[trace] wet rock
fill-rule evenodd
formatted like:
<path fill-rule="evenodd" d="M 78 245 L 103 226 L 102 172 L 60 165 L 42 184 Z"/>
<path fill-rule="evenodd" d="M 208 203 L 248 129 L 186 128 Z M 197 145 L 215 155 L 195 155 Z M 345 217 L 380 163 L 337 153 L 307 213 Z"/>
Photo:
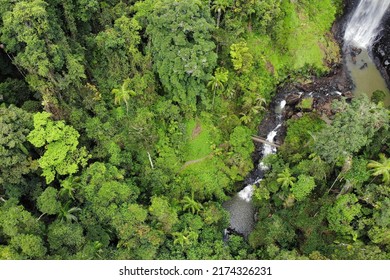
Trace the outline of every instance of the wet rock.
<path fill-rule="evenodd" d="M 355 57 L 359 55 L 362 51 L 362 50 L 361 48 L 353 47 L 351 49 L 351 56 Z"/>
<path fill-rule="evenodd" d="M 349 53 L 353 64 L 356 64 L 357 62 L 357 57 L 362 51 L 362 49 L 354 47 L 351 47 L 350 51 Z"/>
<path fill-rule="evenodd" d="M 348 92 L 345 92 L 341 95 L 347 98 L 348 99 L 352 99 L 354 95 L 353 94 L 351 91 L 346 91 Z"/>
<path fill-rule="evenodd" d="M 338 84 L 337 87 L 338 91 L 342 91 L 341 92 L 345 90 L 345 86 L 341 84 Z"/>
<path fill-rule="evenodd" d="M 318 110 L 321 114 L 325 116 L 329 116 L 332 115 L 332 109 L 331 102 L 326 102 L 328 103 L 321 104 L 318 109 Z"/>
<path fill-rule="evenodd" d="M 294 106 L 299 103 L 300 99 L 301 99 L 301 95 L 297 94 L 291 94 L 286 97 L 286 105 L 293 106 Z"/>
<path fill-rule="evenodd" d="M 294 114 L 295 113 L 291 110 L 286 110 L 284 114 L 284 118 L 287 119 L 291 118 Z"/>
<path fill-rule="evenodd" d="M 379 33 L 378 38 L 379 38 L 375 43 L 372 48 L 372 54 L 374 59 L 373 60 L 376 65 L 381 73 L 386 82 L 388 87 L 390 87 L 390 13 L 388 12 L 383 21 L 382 27 L 383 27 L 382 31 Z"/>
<path fill-rule="evenodd" d="M 378 48 L 378 53 L 382 56 L 384 57 L 386 54 L 384 50 L 383 51 L 382 46 L 380 46 L 379 50 Z"/>
<path fill-rule="evenodd" d="M 356 62 L 356 56 L 351 56 L 352 63 L 355 64 L 356 64 L 357 60 Z"/>
<path fill-rule="evenodd" d="M 365 63 L 358 69 L 362 70 L 368 67 L 368 65 L 369 64 Z"/>

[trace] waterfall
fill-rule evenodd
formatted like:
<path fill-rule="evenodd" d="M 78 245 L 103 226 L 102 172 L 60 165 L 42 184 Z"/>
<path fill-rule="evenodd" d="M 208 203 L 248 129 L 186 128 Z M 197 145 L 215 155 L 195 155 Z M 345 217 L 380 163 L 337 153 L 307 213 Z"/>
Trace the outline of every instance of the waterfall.
<path fill-rule="evenodd" d="M 275 142 L 274 141 L 275 136 L 276 137 L 278 130 L 281 125 L 280 122 L 275 128 L 275 129 L 270 132 L 267 136 L 266 140 L 271 143 Z M 274 147 L 268 144 L 265 144 L 263 148 L 263 157 L 267 156 L 268 155 L 276 152 L 276 147 Z"/>
<path fill-rule="evenodd" d="M 247 237 L 253 229 L 255 221 L 254 220 L 255 211 L 254 207 L 251 202 L 254 191 L 254 185 L 258 184 L 262 179 L 262 175 L 256 178 L 253 182 L 245 187 L 230 200 L 224 203 L 224 208 L 229 211 L 230 215 L 230 224 L 229 229 L 241 234 Z M 283 111 L 286 105 L 286 101 L 282 100 L 275 108 L 275 119 L 277 123 L 276 127 L 268 133 L 266 140 L 273 144 L 278 131 L 282 125 L 283 119 L 282 117 Z M 268 144 L 264 144 L 262 151 L 263 158 L 271 154 L 276 153 L 276 148 Z M 265 170 L 269 168 L 261 161 L 258 167 L 261 170 Z M 226 239 L 228 234 L 228 230 L 226 230 L 224 234 Z"/>
<path fill-rule="evenodd" d="M 370 47 L 378 34 L 381 21 L 387 10 L 390 5 L 390 0 L 361 0 L 348 23 L 346 29 L 344 36 L 345 43 L 359 48 L 366 49 Z"/>
<path fill-rule="evenodd" d="M 263 178 L 257 178 L 253 184 L 247 186 L 242 190 L 238 193 L 239 197 L 244 200 L 248 202 L 250 202 L 251 201 L 254 190 L 253 185 L 255 185 L 260 182 Z M 277 149 L 274 147 L 268 144 L 264 144 L 262 154 L 263 152 L 263 158 L 271 154 L 276 153 Z M 268 133 L 267 138 L 266 138 L 268 142 L 273 143 L 276 136 L 279 128 L 281 127 L 281 123 L 279 123 L 272 131 Z M 261 161 L 258 168 L 262 170 L 266 170 L 269 168 Z M 286 106 L 286 102 L 284 99 L 280 104 L 280 108 L 282 109 Z"/>
<path fill-rule="evenodd" d="M 382 21 L 390 5 L 390 0 L 360 0 L 347 24 L 344 36 L 345 43 L 344 48 L 345 64 L 347 68 L 349 75 L 352 80 L 354 85 L 353 92 L 356 95 L 364 94 L 371 98 L 373 91 L 380 90 L 386 94 L 385 100 L 385 104 L 390 104 L 390 93 L 386 83 L 376 65 L 372 59 L 371 47 L 379 38 L 379 34 L 381 30 Z"/>

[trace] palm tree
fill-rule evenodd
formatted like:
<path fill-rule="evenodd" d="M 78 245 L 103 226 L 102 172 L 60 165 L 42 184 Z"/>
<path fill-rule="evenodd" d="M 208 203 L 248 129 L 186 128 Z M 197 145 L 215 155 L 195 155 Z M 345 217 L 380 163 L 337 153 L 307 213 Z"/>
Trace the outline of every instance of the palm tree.
<path fill-rule="evenodd" d="M 65 206 L 61 208 L 59 214 L 58 213 L 58 218 L 62 221 L 70 222 L 74 221 L 77 222 L 78 220 L 74 213 L 82 211 L 81 210 L 81 208 L 75 207 L 71 207 L 70 209 L 70 200 L 69 202 L 65 204 Z"/>
<path fill-rule="evenodd" d="M 254 111 L 254 113 L 258 113 L 259 111 L 263 111 L 265 110 L 266 100 L 265 98 L 258 94 L 254 92 L 250 92 L 250 93 L 243 96 L 242 99 L 243 104 L 242 107 L 245 111 L 253 111 L 253 109 L 254 107 L 256 111 Z"/>
<path fill-rule="evenodd" d="M 202 205 L 194 200 L 194 194 L 193 191 L 191 197 L 187 196 L 185 196 L 181 202 L 183 205 L 183 209 L 184 211 L 188 210 L 193 214 L 194 214 L 198 212 L 203 208 Z"/>
<path fill-rule="evenodd" d="M 293 186 L 295 181 L 296 181 L 296 178 L 292 176 L 292 175 L 289 168 L 287 166 L 282 173 L 278 174 L 278 177 L 277 182 L 281 184 L 282 188 L 288 188 L 289 186 L 291 187 Z"/>
<path fill-rule="evenodd" d="M 183 233 L 179 232 L 174 232 L 172 235 L 175 237 L 174 242 L 175 246 L 176 244 L 180 244 L 183 247 L 189 243 L 189 240 L 188 239 Z"/>
<path fill-rule="evenodd" d="M 252 120 L 252 116 L 250 114 L 240 113 L 241 117 L 240 116 L 240 121 L 241 121 L 245 124 L 247 124 L 251 122 Z"/>
<path fill-rule="evenodd" d="M 257 107 L 258 110 L 264 111 L 266 109 L 265 107 L 266 103 L 266 99 L 260 95 L 257 95 L 255 98 L 255 106 L 253 107 Z"/>
<path fill-rule="evenodd" d="M 225 12 L 226 9 L 229 4 L 229 1 L 227 0 L 214 0 L 212 5 L 211 8 L 214 12 L 217 12 L 217 28 L 219 28 L 222 12 Z"/>
<path fill-rule="evenodd" d="M 209 88 L 210 86 L 213 92 L 213 99 L 212 104 L 214 104 L 214 101 L 216 93 L 224 89 L 224 83 L 226 83 L 228 79 L 228 74 L 229 74 L 228 70 L 222 67 L 223 68 L 217 68 L 214 74 L 211 78 L 207 85 Z"/>
<path fill-rule="evenodd" d="M 189 231 L 186 227 L 184 231 L 185 232 L 175 232 L 171 234 L 175 237 L 174 242 L 174 244 L 180 244 L 183 248 L 185 245 L 189 245 L 191 242 L 191 240 L 195 240 L 194 241 L 198 239 L 198 235 L 196 232 L 192 231 Z"/>
<path fill-rule="evenodd" d="M 128 102 L 131 96 L 135 96 L 137 94 L 132 90 L 128 89 L 128 87 L 130 80 L 128 79 L 126 79 L 123 83 L 120 89 L 113 89 L 112 92 L 115 96 L 114 101 L 115 105 L 120 104 L 123 102 L 125 102 L 127 114 L 128 112 Z"/>
<path fill-rule="evenodd" d="M 379 154 L 379 161 L 377 161 L 371 160 L 367 165 L 368 168 L 372 169 L 372 175 L 377 176 L 382 175 L 382 181 L 386 184 L 390 183 L 390 158 L 385 158 L 387 157 L 383 154 Z"/>
<path fill-rule="evenodd" d="M 78 183 L 79 179 L 78 178 L 74 179 L 73 177 L 70 177 L 66 180 L 62 181 L 61 186 L 59 193 L 60 196 L 64 196 L 72 199 L 72 200 L 76 199 L 74 197 L 75 187 L 76 187 L 80 184 Z"/>

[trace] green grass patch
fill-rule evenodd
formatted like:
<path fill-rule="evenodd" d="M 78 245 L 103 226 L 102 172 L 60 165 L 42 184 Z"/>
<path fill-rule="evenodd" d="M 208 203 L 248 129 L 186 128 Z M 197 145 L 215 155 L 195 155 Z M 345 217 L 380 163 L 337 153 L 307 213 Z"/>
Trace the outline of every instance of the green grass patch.
<path fill-rule="evenodd" d="M 195 193 L 196 197 L 202 200 L 216 199 L 222 201 L 226 199 L 225 190 L 232 185 L 232 181 L 228 174 L 230 170 L 225 164 L 222 158 L 215 153 L 222 140 L 221 132 L 211 121 L 211 115 L 203 112 L 201 117 L 190 120 L 186 123 L 186 135 L 187 141 L 183 148 L 184 162 L 180 171 L 180 176 L 182 179 L 182 184 L 187 189 Z"/>
<path fill-rule="evenodd" d="M 303 1 L 306 3 L 299 5 L 293 4 L 289 1 L 284 1 L 283 8 L 286 15 L 274 28 L 272 32 L 274 34 L 272 40 L 270 35 L 258 34 L 255 32 L 248 34 L 246 38 L 248 45 L 257 62 L 262 64 L 276 80 L 285 76 L 291 71 L 296 71 L 305 68 L 310 68 L 315 70 L 319 73 L 327 72 L 329 64 L 339 59 L 339 47 L 333 38 L 329 34 L 329 30 L 335 18 L 336 9 L 330 0 L 325 0 L 318 4 L 317 1 Z"/>
<path fill-rule="evenodd" d="M 218 145 L 220 140 L 220 134 L 218 130 L 211 122 L 209 117 L 204 116 L 196 119 L 189 120 L 186 124 L 186 137 L 188 140 L 185 146 L 184 151 L 184 160 L 189 161 L 196 160 L 207 156 L 211 154 L 213 150 L 213 145 Z"/>

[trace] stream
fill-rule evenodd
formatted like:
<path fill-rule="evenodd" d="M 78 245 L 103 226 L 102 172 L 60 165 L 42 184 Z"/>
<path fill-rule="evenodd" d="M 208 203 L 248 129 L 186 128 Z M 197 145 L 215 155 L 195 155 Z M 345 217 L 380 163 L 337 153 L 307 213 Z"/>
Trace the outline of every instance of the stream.
<path fill-rule="evenodd" d="M 254 186 L 262 180 L 264 171 L 267 171 L 267 166 L 260 160 L 257 170 L 259 171 L 251 184 L 247 185 L 230 200 L 224 203 L 223 206 L 230 214 L 230 225 L 229 229 L 247 238 L 250 233 L 253 229 L 255 224 L 255 218 L 256 210 L 252 203 L 252 197 L 254 190 Z M 275 112 L 276 126 L 268 133 L 266 138 L 268 142 L 273 143 L 277 134 L 283 123 L 283 112 L 286 104 L 286 100 L 281 100 L 275 107 L 273 111 Z M 268 144 L 264 144 L 261 154 L 262 154 L 262 159 L 269 155 L 277 152 L 277 148 Z M 228 230 L 226 230 L 224 235 L 226 235 Z"/>
<path fill-rule="evenodd" d="M 365 94 L 370 97 L 375 90 L 381 90 L 386 94 L 385 101 L 385 105 L 390 105 L 390 93 L 385 81 L 376 66 L 371 57 L 371 48 L 378 36 L 383 18 L 387 10 L 390 6 L 390 0 L 361 0 L 350 15 L 343 15 L 348 18 L 343 38 L 344 44 L 343 50 L 345 71 L 353 82 L 353 95 Z M 260 153 L 261 157 L 258 166 L 249 176 L 250 183 L 228 201 L 222 205 L 230 214 L 230 224 L 229 228 L 225 230 L 225 240 L 230 233 L 237 233 L 247 238 L 255 226 L 256 220 L 256 210 L 252 202 L 252 196 L 254 192 L 254 186 L 261 181 L 267 168 L 262 161 L 266 156 L 277 152 L 276 148 L 268 144 L 264 144 Z M 274 124 L 267 134 L 267 141 L 273 143 L 285 120 L 284 113 L 286 104 L 286 100 L 275 100 L 271 103 L 276 105 L 270 108 L 268 114 L 263 121 Z M 330 89 L 325 95 L 341 95 L 341 92 L 333 89 L 333 93 Z M 302 92 L 294 93 L 301 97 Z M 317 95 L 324 89 L 321 87 Z M 312 97 L 312 91 L 307 95 Z"/>

